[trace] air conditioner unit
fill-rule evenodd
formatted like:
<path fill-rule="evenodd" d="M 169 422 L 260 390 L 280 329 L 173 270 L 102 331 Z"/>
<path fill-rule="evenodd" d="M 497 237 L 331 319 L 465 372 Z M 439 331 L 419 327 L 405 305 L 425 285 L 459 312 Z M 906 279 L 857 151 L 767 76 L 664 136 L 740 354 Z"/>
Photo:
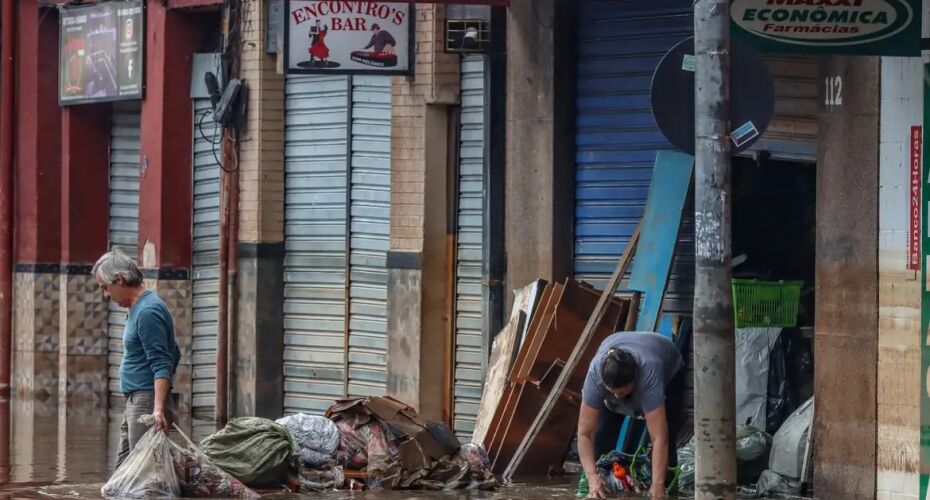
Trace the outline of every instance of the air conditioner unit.
<path fill-rule="evenodd" d="M 488 21 L 479 19 L 446 19 L 446 38 L 445 48 L 446 52 L 455 53 L 478 53 L 485 52 L 488 48 L 490 44 L 490 24 Z"/>

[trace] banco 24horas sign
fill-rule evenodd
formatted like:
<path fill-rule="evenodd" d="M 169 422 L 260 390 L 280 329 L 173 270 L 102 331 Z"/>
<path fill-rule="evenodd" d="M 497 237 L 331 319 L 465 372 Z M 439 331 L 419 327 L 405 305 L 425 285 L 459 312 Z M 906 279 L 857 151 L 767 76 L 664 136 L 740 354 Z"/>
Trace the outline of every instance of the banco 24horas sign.
<path fill-rule="evenodd" d="M 352 0 L 288 0 L 285 42 L 287 68 L 288 73 L 360 73 L 405 74 L 410 71 L 410 57 L 413 22 L 411 4 L 407 3 Z"/>
<path fill-rule="evenodd" d="M 921 0 L 731 0 L 730 10 L 734 34 L 749 39 L 757 47 L 768 52 L 919 56 L 921 27 L 920 21 Z"/>

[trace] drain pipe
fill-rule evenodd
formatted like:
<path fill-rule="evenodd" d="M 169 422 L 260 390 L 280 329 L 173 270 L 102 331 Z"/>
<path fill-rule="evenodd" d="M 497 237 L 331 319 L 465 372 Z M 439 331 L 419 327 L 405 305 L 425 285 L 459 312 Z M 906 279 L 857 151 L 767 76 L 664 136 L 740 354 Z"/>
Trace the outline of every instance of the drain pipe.
<path fill-rule="evenodd" d="M 13 231 L 13 182 L 14 106 L 14 80 L 15 2 L 7 0 L 2 2 L 0 13 L 0 56 L 2 60 L 0 64 L 0 485 L 10 482 L 11 463 L 10 458 L 10 409 L 12 345 Z"/>
<path fill-rule="evenodd" d="M 229 187 L 231 174 L 228 170 L 230 162 L 229 142 L 224 132 L 222 143 L 222 167 L 220 179 L 220 219 L 219 252 L 218 297 L 218 312 L 216 362 L 216 381 L 215 408 L 214 417 L 217 430 L 225 426 L 228 416 L 228 380 L 227 376 L 228 368 L 228 298 L 229 232 L 230 204 Z"/>
<path fill-rule="evenodd" d="M 14 105 L 15 69 L 14 58 L 15 26 L 15 1 L 3 1 L 0 13 L 0 36 L 2 40 L 0 71 L 0 137 L 0 401 L 9 399 L 11 390 L 12 340 L 13 246 L 13 189 Z M 8 452 L 8 447 L 2 447 L 3 452 Z"/>

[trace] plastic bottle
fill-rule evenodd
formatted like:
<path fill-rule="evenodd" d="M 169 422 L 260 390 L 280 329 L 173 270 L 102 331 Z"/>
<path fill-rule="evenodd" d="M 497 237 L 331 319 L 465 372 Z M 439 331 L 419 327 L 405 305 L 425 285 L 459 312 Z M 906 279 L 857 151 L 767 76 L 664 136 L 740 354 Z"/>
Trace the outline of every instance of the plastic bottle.
<path fill-rule="evenodd" d="M 631 492 L 635 492 L 635 485 L 633 479 L 629 475 L 624 467 L 618 463 L 613 463 L 613 473 L 614 477 L 618 480 L 618 482 L 622 487 L 624 491 Z"/>
<path fill-rule="evenodd" d="M 586 474 L 582 473 L 579 482 L 578 489 L 576 495 L 577 498 L 584 498 L 588 496 L 589 492 L 589 486 Z"/>

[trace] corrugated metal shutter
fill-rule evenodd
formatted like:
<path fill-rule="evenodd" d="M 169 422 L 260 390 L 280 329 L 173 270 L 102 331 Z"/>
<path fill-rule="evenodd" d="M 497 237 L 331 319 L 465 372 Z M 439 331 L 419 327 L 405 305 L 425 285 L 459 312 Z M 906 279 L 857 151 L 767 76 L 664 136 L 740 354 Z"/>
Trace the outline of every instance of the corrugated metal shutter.
<path fill-rule="evenodd" d="M 352 77 L 351 141 L 350 250 L 349 294 L 350 298 L 348 396 L 384 395 L 386 388 L 387 312 L 387 275 L 386 260 L 390 237 L 391 157 L 391 79 L 383 76 Z"/>
<path fill-rule="evenodd" d="M 774 82 L 775 95 L 774 116 L 765 133 L 748 154 L 752 154 L 755 150 L 767 150 L 773 158 L 809 162 L 816 162 L 817 152 L 818 70 L 816 57 L 808 56 L 777 55 L 765 58 Z"/>
<path fill-rule="evenodd" d="M 482 317 L 486 313 L 483 297 L 482 272 L 483 250 L 485 129 L 485 57 L 481 55 L 468 55 L 463 57 L 461 71 L 460 145 L 457 184 L 455 342 L 453 407 L 454 430 L 462 442 L 471 440 L 482 392 L 487 357 Z"/>
<path fill-rule="evenodd" d="M 693 32 L 692 3 L 685 0 L 582 1 L 579 5 L 579 33 L 576 117 L 576 136 L 575 277 L 602 288 L 609 277 L 644 211 L 656 152 L 671 147 L 655 125 L 650 106 L 650 86 L 653 72 L 666 52 Z M 691 312 L 692 307 L 694 261 L 692 216 L 683 221 L 677 252 L 663 308 L 667 311 Z"/>
<path fill-rule="evenodd" d="M 652 74 L 664 54 L 678 42 L 693 34 L 692 2 L 684 0 L 603 0 L 580 3 L 577 97 L 575 244 L 575 277 L 602 287 L 611 273 L 644 210 L 656 152 L 671 147 L 656 126 L 651 113 L 649 98 Z M 775 82 L 775 115 L 769 128 L 754 149 L 767 149 L 774 158 L 816 162 L 817 118 L 817 67 L 815 58 L 790 56 L 766 57 Z M 667 312 L 690 313 L 693 307 L 694 248 L 693 203 L 688 201 L 663 309 Z"/>
<path fill-rule="evenodd" d="M 216 350 L 218 312 L 220 198 L 220 166 L 217 160 L 220 154 L 219 131 L 213 120 L 210 99 L 199 98 L 194 100 L 193 217 L 192 295 L 193 299 L 193 353 L 192 410 L 195 419 L 212 420 L 215 407 Z"/>
<path fill-rule="evenodd" d="M 141 104 L 137 102 L 115 103 L 113 108 L 110 149 L 109 199 L 109 235 L 110 247 L 118 247 L 133 258 L 137 256 L 138 236 L 140 163 L 140 142 Z M 120 398 L 124 397 L 119 391 L 119 367 L 122 360 L 122 341 L 127 311 L 110 301 L 109 306 L 108 332 L 109 336 L 109 383 L 111 395 Z"/>
<path fill-rule="evenodd" d="M 332 76 L 289 77 L 286 82 L 285 145 L 286 192 L 285 197 L 285 277 L 284 327 L 285 339 L 284 362 L 285 412 L 323 413 L 334 399 L 345 395 L 345 335 L 347 190 L 349 83 L 348 77 Z"/>

